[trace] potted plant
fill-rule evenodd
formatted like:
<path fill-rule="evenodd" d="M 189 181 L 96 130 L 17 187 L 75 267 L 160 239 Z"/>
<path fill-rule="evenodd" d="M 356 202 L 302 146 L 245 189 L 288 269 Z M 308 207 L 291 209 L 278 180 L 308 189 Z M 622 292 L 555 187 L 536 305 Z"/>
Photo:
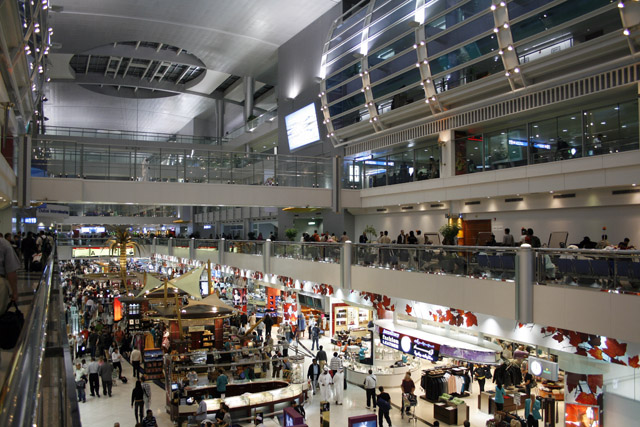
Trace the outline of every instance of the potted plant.
<path fill-rule="evenodd" d="M 439 230 L 443 237 L 443 245 L 455 245 L 456 243 L 455 238 L 461 229 L 457 224 L 449 224 L 442 226 Z"/>
<path fill-rule="evenodd" d="M 367 236 L 369 240 L 369 242 L 371 242 L 376 239 L 377 234 L 376 229 L 371 225 L 367 225 L 364 230 L 364 232 Z"/>
<path fill-rule="evenodd" d="M 289 228 L 285 230 L 285 234 L 286 236 L 290 241 L 294 241 L 298 233 L 298 230 L 294 228 Z"/>

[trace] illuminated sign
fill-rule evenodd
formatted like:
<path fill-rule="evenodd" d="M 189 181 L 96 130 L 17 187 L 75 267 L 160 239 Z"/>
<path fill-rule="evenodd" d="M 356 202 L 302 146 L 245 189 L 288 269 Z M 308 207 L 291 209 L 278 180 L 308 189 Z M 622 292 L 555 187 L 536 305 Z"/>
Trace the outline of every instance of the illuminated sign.
<path fill-rule="evenodd" d="M 208 225 L 204 225 L 203 228 L 204 229 L 211 229 L 212 227 L 213 226 L 206 224 Z"/>
<path fill-rule="evenodd" d="M 527 141 L 509 139 L 508 142 L 509 145 L 519 146 L 526 147 L 529 145 Z M 532 143 L 535 148 L 551 150 L 551 146 L 550 144 L 538 143 Z"/>
<path fill-rule="evenodd" d="M 111 252 L 110 248 L 106 247 L 73 247 L 72 250 L 72 257 L 77 258 L 102 257 L 118 256 L 118 251 Z M 127 256 L 135 256 L 133 247 L 128 247 L 126 253 L 127 251 Z"/>
<path fill-rule="evenodd" d="M 533 357 L 529 357 L 528 360 L 529 372 L 535 376 L 538 376 L 551 381 L 557 381 L 558 379 L 559 368 L 557 363 L 546 360 Z"/>
<path fill-rule="evenodd" d="M 122 304 L 119 298 L 115 298 L 113 302 L 114 322 L 119 322 L 122 318 Z"/>
<path fill-rule="evenodd" d="M 381 344 L 425 360 L 434 361 L 438 361 L 440 345 L 407 335 L 386 329 L 383 328 L 381 334 Z"/>
<path fill-rule="evenodd" d="M 24 218 L 24 223 L 27 224 L 35 224 L 37 223 L 37 219 L 33 217 L 28 217 L 30 218 Z"/>

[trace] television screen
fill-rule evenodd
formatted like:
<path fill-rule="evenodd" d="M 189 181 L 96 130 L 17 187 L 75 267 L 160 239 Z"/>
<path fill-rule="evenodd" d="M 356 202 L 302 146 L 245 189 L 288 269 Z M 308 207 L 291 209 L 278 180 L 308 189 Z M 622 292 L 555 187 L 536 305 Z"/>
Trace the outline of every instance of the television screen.
<path fill-rule="evenodd" d="M 306 145 L 320 140 L 319 129 L 317 120 L 315 104 L 311 103 L 303 108 L 296 111 L 286 116 L 285 119 L 288 141 L 290 150 L 294 150 Z"/>

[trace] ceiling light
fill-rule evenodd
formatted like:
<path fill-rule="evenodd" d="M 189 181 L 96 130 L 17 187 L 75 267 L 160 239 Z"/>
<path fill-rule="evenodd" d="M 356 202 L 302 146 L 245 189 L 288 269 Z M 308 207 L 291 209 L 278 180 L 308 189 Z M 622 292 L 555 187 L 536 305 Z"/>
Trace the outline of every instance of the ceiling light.
<path fill-rule="evenodd" d="M 521 70 L 517 67 L 513 69 L 515 70 L 514 71 L 515 73 L 519 73 L 520 71 Z"/>
<path fill-rule="evenodd" d="M 619 7 L 617 8 L 624 8 L 625 6 L 623 1 L 619 1 L 617 6 Z"/>
<path fill-rule="evenodd" d="M 498 8 L 497 7 L 495 4 L 492 4 L 490 7 L 491 10 L 494 11 Z"/>
<path fill-rule="evenodd" d="M 499 32 L 499 28 L 497 27 L 495 27 L 494 30 L 495 33 L 498 33 Z"/>
<path fill-rule="evenodd" d="M 625 36 L 629 36 L 630 34 L 630 30 L 627 28 L 626 27 L 623 31 L 623 33 Z"/>
<path fill-rule="evenodd" d="M 418 45 L 416 44 L 414 44 L 413 47 L 415 49 L 417 49 Z"/>
<path fill-rule="evenodd" d="M 509 77 L 510 76 L 510 72 L 508 71 L 506 71 L 505 74 L 506 77 Z"/>
<path fill-rule="evenodd" d="M 420 63 L 419 62 L 415 64 L 417 66 L 415 67 L 420 67 Z"/>
<path fill-rule="evenodd" d="M 512 51 L 513 50 L 513 46 L 512 45 L 508 45 L 507 50 Z"/>
<path fill-rule="evenodd" d="M 499 52 L 499 55 L 503 55 L 504 53 L 504 51 L 503 50 L 499 50 L 498 54 Z"/>
<path fill-rule="evenodd" d="M 504 30 L 505 29 L 508 29 L 509 27 L 509 25 L 506 21 L 503 25 Z"/>
<path fill-rule="evenodd" d="M 501 1 L 500 4 L 501 7 L 505 7 L 506 6 L 506 2 L 505 1 Z"/>

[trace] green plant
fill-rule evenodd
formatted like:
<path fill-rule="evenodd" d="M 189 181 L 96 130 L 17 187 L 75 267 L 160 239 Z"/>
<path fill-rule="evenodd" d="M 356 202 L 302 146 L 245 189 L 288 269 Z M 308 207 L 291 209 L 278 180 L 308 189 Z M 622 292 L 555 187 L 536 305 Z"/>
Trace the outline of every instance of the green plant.
<path fill-rule="evenodd" d="M 289 228 L 285 230 L 285 234 L 286 236 L 290 241 L 294 241 L 298 233 L 298 230 L 294 228 Z"/>
<path fill-rule="evenodd" d="M 364 232 L 367 236 L 370 242 L 373 240 L 371 239 L 375 239 L 377 235 L 376 229 L 371 225 L 367 225 L 364 230 Z"/>
<path fill-rule="evenodd" d="M 448 224 L 443 226 L 439 230 L 443 237 L 443 245 L 455 245 L 455 238 L 461 229 L 457 224 Z"/>

